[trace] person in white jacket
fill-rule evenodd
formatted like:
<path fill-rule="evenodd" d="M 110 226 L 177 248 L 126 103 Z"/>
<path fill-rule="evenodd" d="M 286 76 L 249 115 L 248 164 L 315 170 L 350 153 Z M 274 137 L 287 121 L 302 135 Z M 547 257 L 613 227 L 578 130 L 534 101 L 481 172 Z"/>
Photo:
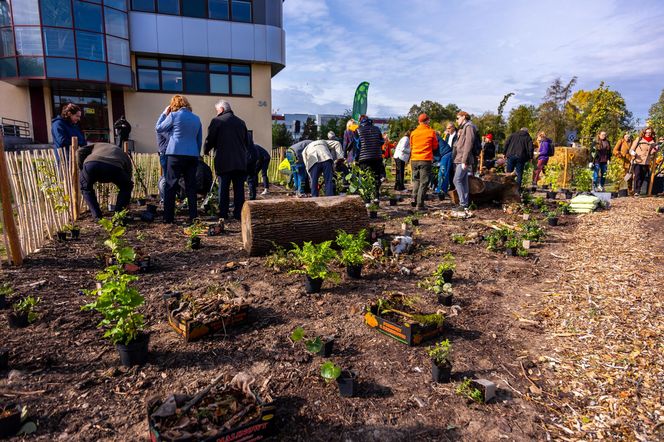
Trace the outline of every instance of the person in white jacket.
<path fill-rule="evenodd" d="M 409 130 L 403 134 L 396 147 L 393 157 L 394 156 L 396 176 L 394 189 L 397 191 L 401 191 L 405 190 L 405 166 L 408 162 L 410 158 L 410 135 L 411 131 Z"/>
<path fill-rule="evenodd" d="M 321 174 L 324 176 L 324 186 L 325 196 L 334 196 L 334 172 L 333 166 L 335 161 L 344 157 L 343 150 L 340 142 L 333 140 L 318 140 L 310 143 L 304 150 L 302 154 L 305 167 L 309 175 L 311 184 L 311 195 L 315 197 L 319 196 L 318 181 Z"/>

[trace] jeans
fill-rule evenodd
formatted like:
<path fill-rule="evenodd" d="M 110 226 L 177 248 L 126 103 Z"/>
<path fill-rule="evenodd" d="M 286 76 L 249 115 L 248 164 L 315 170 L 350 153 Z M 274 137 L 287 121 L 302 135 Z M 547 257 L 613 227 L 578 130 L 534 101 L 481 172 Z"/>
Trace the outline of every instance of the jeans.
<path fill-rule="evenodd" d="M 469 168 L 464 168 L 459 164 L 455 164 L 455 170 L 454 179 L 453 179 L 459 199 L 460 206 L 464 207 L 468 207 L 469 203 L 469 180 L 468 178 Z"/>
<path fill-rule="evenodd" d="M 522 158 L 513 156 L 507 158 L 506 167 L 506 172 L 510 173 L 516 170 L 516 181 L 520 189 L 522 182 L 525 162 Z"/>
<path fill-rule="evenodd" d="M 161 168 L 161 176 L 164 176 L 166 172 L 167 166 L 167 157 L 165 153 L 163 154 L 160 153 L 159 155 L 159 159 Z"/>
<path fill-rule="evenodd" d="M 401 191 L 405 190 L 405 167 L 406 163 L 404 161 L 394 157 L 395 167 L 395 183 L 394 190 Z"/>
<path fill-rule="evenodd" d="M 548 158 L 544 159 L 538 159 L 537 166 L 535 170 L 533 171 L 532 186 L 536 186 L 538 181 L 539 181 L 540 174 L 543 173 L 548 162 Z"/>
<path fill-rule="evenodd" d="M 635 195 L 640 195 L 642 190 L 643 185 L 646 180 L 646 177 L 650 168 L 648 165 L 634 164 L 633 167 L 633 190 Z"/>
<path fill-rule="evenodd" d="M 432 167 L 432 161 L 411 161 L 412 173 L 413 177 L 412 179 L 413 185 L 412 196 L 415 201 L 418 208 L 425 208 L 424 200 L 425 202 L 426 193 L 429 183 Z"/>
<path fill-rule="evenodd" d="M 324 186 L 325 196 L 334 196 L 334 185 L 333 160 L 328 160 L 314 164 L 309 171 L 311 179 L 311 193 L 313 197 L 318 197 L 319 193 L 318 184 L 319 178 L 322 174 L 324 178 Z"/>
<path fill-rule="evenodd" d="M 452 161 L 452 156 L 451 152 L 442 157 L 439 164 L 438 183 L 435 192 L 438 193 L 442 192 L 447 193 L 449 189 L 450 173 Z"/>
<path fill-rule="evenodd" d="M 293 175 L 294 181 L 294 187 L 298 194 L 303 194 L 305 190 L 306 183 L 307 177 L 305 165 L 302 163 L 297 163 L 293 165 L 294 171 Z"/>
<path fill-rule="evenodd" d="M 179 180 L 181 176 L 184 176 L 188 205 L 189 219 L 190 223 L 198 216 L 197 209 L 197 192 L 196 173 L 198 165 L 198 157 L 179 155 L 167 155 L 167 164 L 164 194 L 164 221 L 167 223 L 173 223 L 175 216 L 175 202 L 177 190 L 179 189 Z"/>
<path fill-rule="evenodd" d="M 245 171 L 238 170 L 220 174 L 219 197 L 219 218 L 228 219 L 230 192 L 230 185 L 233 184 L 234 200 L 233 216 L 238 221 L 241 217 L 241 211 L 245 201 L 244 188 L 244 183 L 246 175 Z"/>
<path fill-rule="evenodd" d="M 593 185 L 596 189 L 599 186 L 604 187 L 605 183 L 606 176 L 607 170 L 607 163 L 593 163 Z"/>
<path fill-rule="evenodd" d="M 112 183 L 119 187 L 119 191 L 116 202 L 116 211 L 121 211 L 129 204 L 133 187 L 133 183 L 131 179 L 131 175 L 119 167 L 97 161 L 91 161 L 84 164 L 79 180 L 82 195 L 86 202 L 92 214 L 93 218 L 98 219 L 102 218 L 102 212 L 99 205 L 94 188 L 94 184 L 98 182 L 105 183 Z"/>
<path fill-rule="evenodd" d="M 384 172 L 384 166 L 382 158 L 378 159 L 364 160 L 358 162 L 359 167 L 364 170 L 370 170 L 374 178 L 376 187 L 375 192 L 374 199 L 378 199 L 380 194 L 381 178 Z"/>

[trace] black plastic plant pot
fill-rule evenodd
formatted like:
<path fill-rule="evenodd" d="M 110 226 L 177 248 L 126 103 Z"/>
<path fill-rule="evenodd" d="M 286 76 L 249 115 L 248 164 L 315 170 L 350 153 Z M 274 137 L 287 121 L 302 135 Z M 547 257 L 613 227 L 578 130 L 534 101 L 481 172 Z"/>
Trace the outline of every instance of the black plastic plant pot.
<path fill-rule="evenodd" d="M 628 189 L 619 189 L 618 192 L 618 197 L 627 197 L 628 195 Z"/>
<path fill-rule="evenodd" d="M 550 186 L 548 184 L 544 184 L 543 186 L 542 184 L 542 189 L 549 189 Z"/>
<path fill-rule="evenodd" d="M 79 228 L 75 228 L 70 230 L 72 238 L 73 239 L 79 239 L 80 235 L 80 231 L 81 232 Z"/>
<path fill-rule="evenodd" d="M 377 211 L 373 210 L 371 211 L 369 211 L 369 218 L 372 219 L 377 219 Z"/>
<path fill-rule="evenodd" d="M 566 190 L 565 192 L 564 190 L 565 198 L 567 199 L 571 199 L 573 196 L 573 192 L 568 190 Z"/>
<path fill-rule="evenodd" d="M 412 225 L 414 226 L 418 226 L 419 224 L 419 219 L 415 218 L 413 218 L 412 221 Z"/>
<path fill-rule="evenodd" d="M 7 308 L 8 304 L 6 299 L 6 295 L 5 294 L 1 294 L 0 297 L 0 310 Z"/>
<path fill-rule="evenodd" d="M 147 212 L 152 213 L 150 214 L 156 215 L 157 213 L 157 206 L 153 204 L 147 204 L 146 208 Z"/>
<path fill-rule="evenodd" d="M 150 270 L 151 264 L 151 260 L 150 256 L 140 257 L 136 262 L 136 264 L 139 268 L 139 272 L 147 272 Z"/>
<path fill-rule="evenodd" d="M 446 306 L 452 306 L 453 301 L 453 297 L 452 293 L 441 293 L 439 294 L 438 295 L 438 300 L 439 304 Z"/>
<path fill-rule="evenodd" d="M 396 206 L 398 201 L 398 199 L 396 198 L 390 198 L 389 201 L 389 205 L 392 206 Z"/>
<path fill-rule="evenodd" d="M 120 358 L 121 365 L 128 367 L 139 365 L 144 365 L 147 360 L 148 354 L 149 334 L 140 334 L 135 341 L 128 344 L 116 344 L 116 348 L 118 351 Z"/>
<path fill-rule="evenodd" d="M 60 241 L 66 241 L 67 237 L 67 232 L 65 231 L 57 231 L 57 239 Z"/>
<path fill-rule="evenodd" d="M 432 381 L 439 383 L 449 383 L 451 378 L 451 374 L 452 366 L 448 365 L 438 366 L 432 359 Z"/>
<path fill-rule="evenodd" d="M 323 346 L 322 346 L 320 351 L 316 354 L 323 357 L 329 357 L 332 353 L 334 345 L 334 338 L 324 338 Z"/>
<path fill-rule="evenodd" d="M 352 372 L 347 370 L 343 370 L 337 381 L 339 388 L 339 392 L 340 396 L 345 397 L 354 397 L 356 392 L 357 386 L 357 382 L 356 375 Z"/>
<path fill-rule="evenodd" d="M 360 279 L 361 277 L 362 268 L 362 264 L 358 264 L 360 265 L 347 265 L 346 269 L 349 277 L 355 279 Z"/>
<path fill-rule="evenodd" d="M 28 313 L 22 314 L 18 314 L 13 312 L 8 314 L 8 323 L 11 328 L 23 328 L 29 325 L 28 317 Z"/>
<path fill-rule="evenodd" d="M 446 283 L 451 283 L 452 281 L 453 276 L 454 272 L 453 270 L 445 270 L 442 274 L 443 281 Z"/>
<path fill-rule="evenodd" d="M 558 224 L 558 218 L 556 217 L 552 217 L 554 218 L 547 218 L 548 225 L 551 226 L 557 226 Z"/>
<path fill-rule="evenodd" d="M 441 192 L 441 193 L 438 194 L 438 197 L 439 201 L 444 201 L 445 197 L 445 194 Z"/>
<path fill-rule="evenodd" d="M 323 279 L 319 278 L 312 278 L 307 275 L 306 274 L 305 281 L 305 289 L 306 293 L 312 294 L 313 293 L 319 293 L 321 290 L 323 282 Z"/>
<path fill-rule="evenodd" d="M 618 196 L 618 192 L 611 192 L 611 198 L 617 198 Z"/>
<path fill-rule="evenodd" d="M 547 191 L 546 194 L 546 198 L 549 199 L 556 199 L 557 193 L 558 192 L 552 191 Z"/>
<path fill-rule="evenodd" d="M 413 201 L 410 203 L 411 207 L 416 207 L 417 203 L 414 201 Z"/>
<path fill-rule="evenodd" d="M 108 204 L 108 211 L 111 212 L 115 212 L 116 206 L 113 204 Z"/>
<path fill-rule="evenodd" d="M 155 214 L 149 211 L 145 211 L 143 212 L 142 212 L 140 217 L 141 221 L 146 222 L 153 222 L 155 218 Z"/>
<path fill-rule="evenodd" d="M 0 438 L 10 437 L 15 435 L 19 430 L 21 426 L 21 410 L 14 404 L 10 404 L 4 407 L 4 408 L 8 413 L 5 415 L 0 416 Z"/>
<path fill-rule="evenodd" d="M 0 371 L 5 370 L 8 368 L 9 362 L 9 350 L 4 348 L 0 348 Z"/>
<path fill-rule="evenodd" d="M 506 251 L 507 256 L 517 256 L 517 248 L 515 247 L 511 248 L 507 248 Z"/>
<path fill-rule="evenodd" d="M 190 245 L 192 250 L 197 250 L 201 248 L 201 238 L 199 237 L 192 237 L 194 238 L 190 238 Z"/>
<path fill-rule="evenodd" d="M 532 192 L 536 192 L 537 190 L 537 186 L 530 186 L 529 191 Z"/>
<path fill-rule="evenodd" d="M 145 206 L 147 202 L 148 201 L 144 198 L 139 198 L 137 201 L 138 205 L 141 206 Z"/>

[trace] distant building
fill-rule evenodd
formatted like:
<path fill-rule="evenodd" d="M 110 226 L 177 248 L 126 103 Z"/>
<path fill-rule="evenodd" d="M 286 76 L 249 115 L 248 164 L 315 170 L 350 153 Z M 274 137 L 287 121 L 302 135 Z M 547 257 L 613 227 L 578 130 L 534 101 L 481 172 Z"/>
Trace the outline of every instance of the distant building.
<path fill-rule="evenodd" d="M 273 122 L 284 124 L 289 132 L 295 140 L 299 140 L 301 138 L 304 126 L 308 118 L 313 119 L 319 129 L 322 125 L 326 125 L 333 119 L 344 121 L 344 127 L 348 117 L 344 115 L 334 114 L 283 114 L 281 115 L 273 114 L 272 118 Z M 373 118 L 374 124 L 380 128 L 382 132 L 387 131 L 388 125 L 388 118 L 378 118 Z M 338 134 L 336 135 L 340 136 L 343 134 Z"/>

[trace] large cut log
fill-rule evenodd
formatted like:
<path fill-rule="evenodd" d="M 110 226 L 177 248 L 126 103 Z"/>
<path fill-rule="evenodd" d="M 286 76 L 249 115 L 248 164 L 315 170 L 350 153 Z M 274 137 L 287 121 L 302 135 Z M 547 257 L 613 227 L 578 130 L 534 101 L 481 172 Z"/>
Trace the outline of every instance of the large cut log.
<path fill-rule="evenodd" d="M 478 204 L 485 203 L 489 203 L 495 201 L 503 203 L 520 202 L 521 200 L 518 186 L 515 181 L 516 177 L 511 174 L 504 174 L 488 173 L 480 178 L 473 176 L 469 177 L 469 200 Z M 458 205 L 458 196 L 455 190 L 451 190 L 449 194 L 453 202 Z"/>
<path fill-rule="evenodd" d="M 307 240 L 316 243 L 335 239 L 339 229 L 353 234 L 368 226 L 368 215 L 362 199 L 358 196 L 337 196 L 300 199 L 286 198 L 248 201 L 244 204 L 241 217 L 243 246 L 250 256 L 258 256 L 268 253 L 273 247 L 273 243 L 277 245 L 287 247 L 292 243 L 301 244 Z"/>

